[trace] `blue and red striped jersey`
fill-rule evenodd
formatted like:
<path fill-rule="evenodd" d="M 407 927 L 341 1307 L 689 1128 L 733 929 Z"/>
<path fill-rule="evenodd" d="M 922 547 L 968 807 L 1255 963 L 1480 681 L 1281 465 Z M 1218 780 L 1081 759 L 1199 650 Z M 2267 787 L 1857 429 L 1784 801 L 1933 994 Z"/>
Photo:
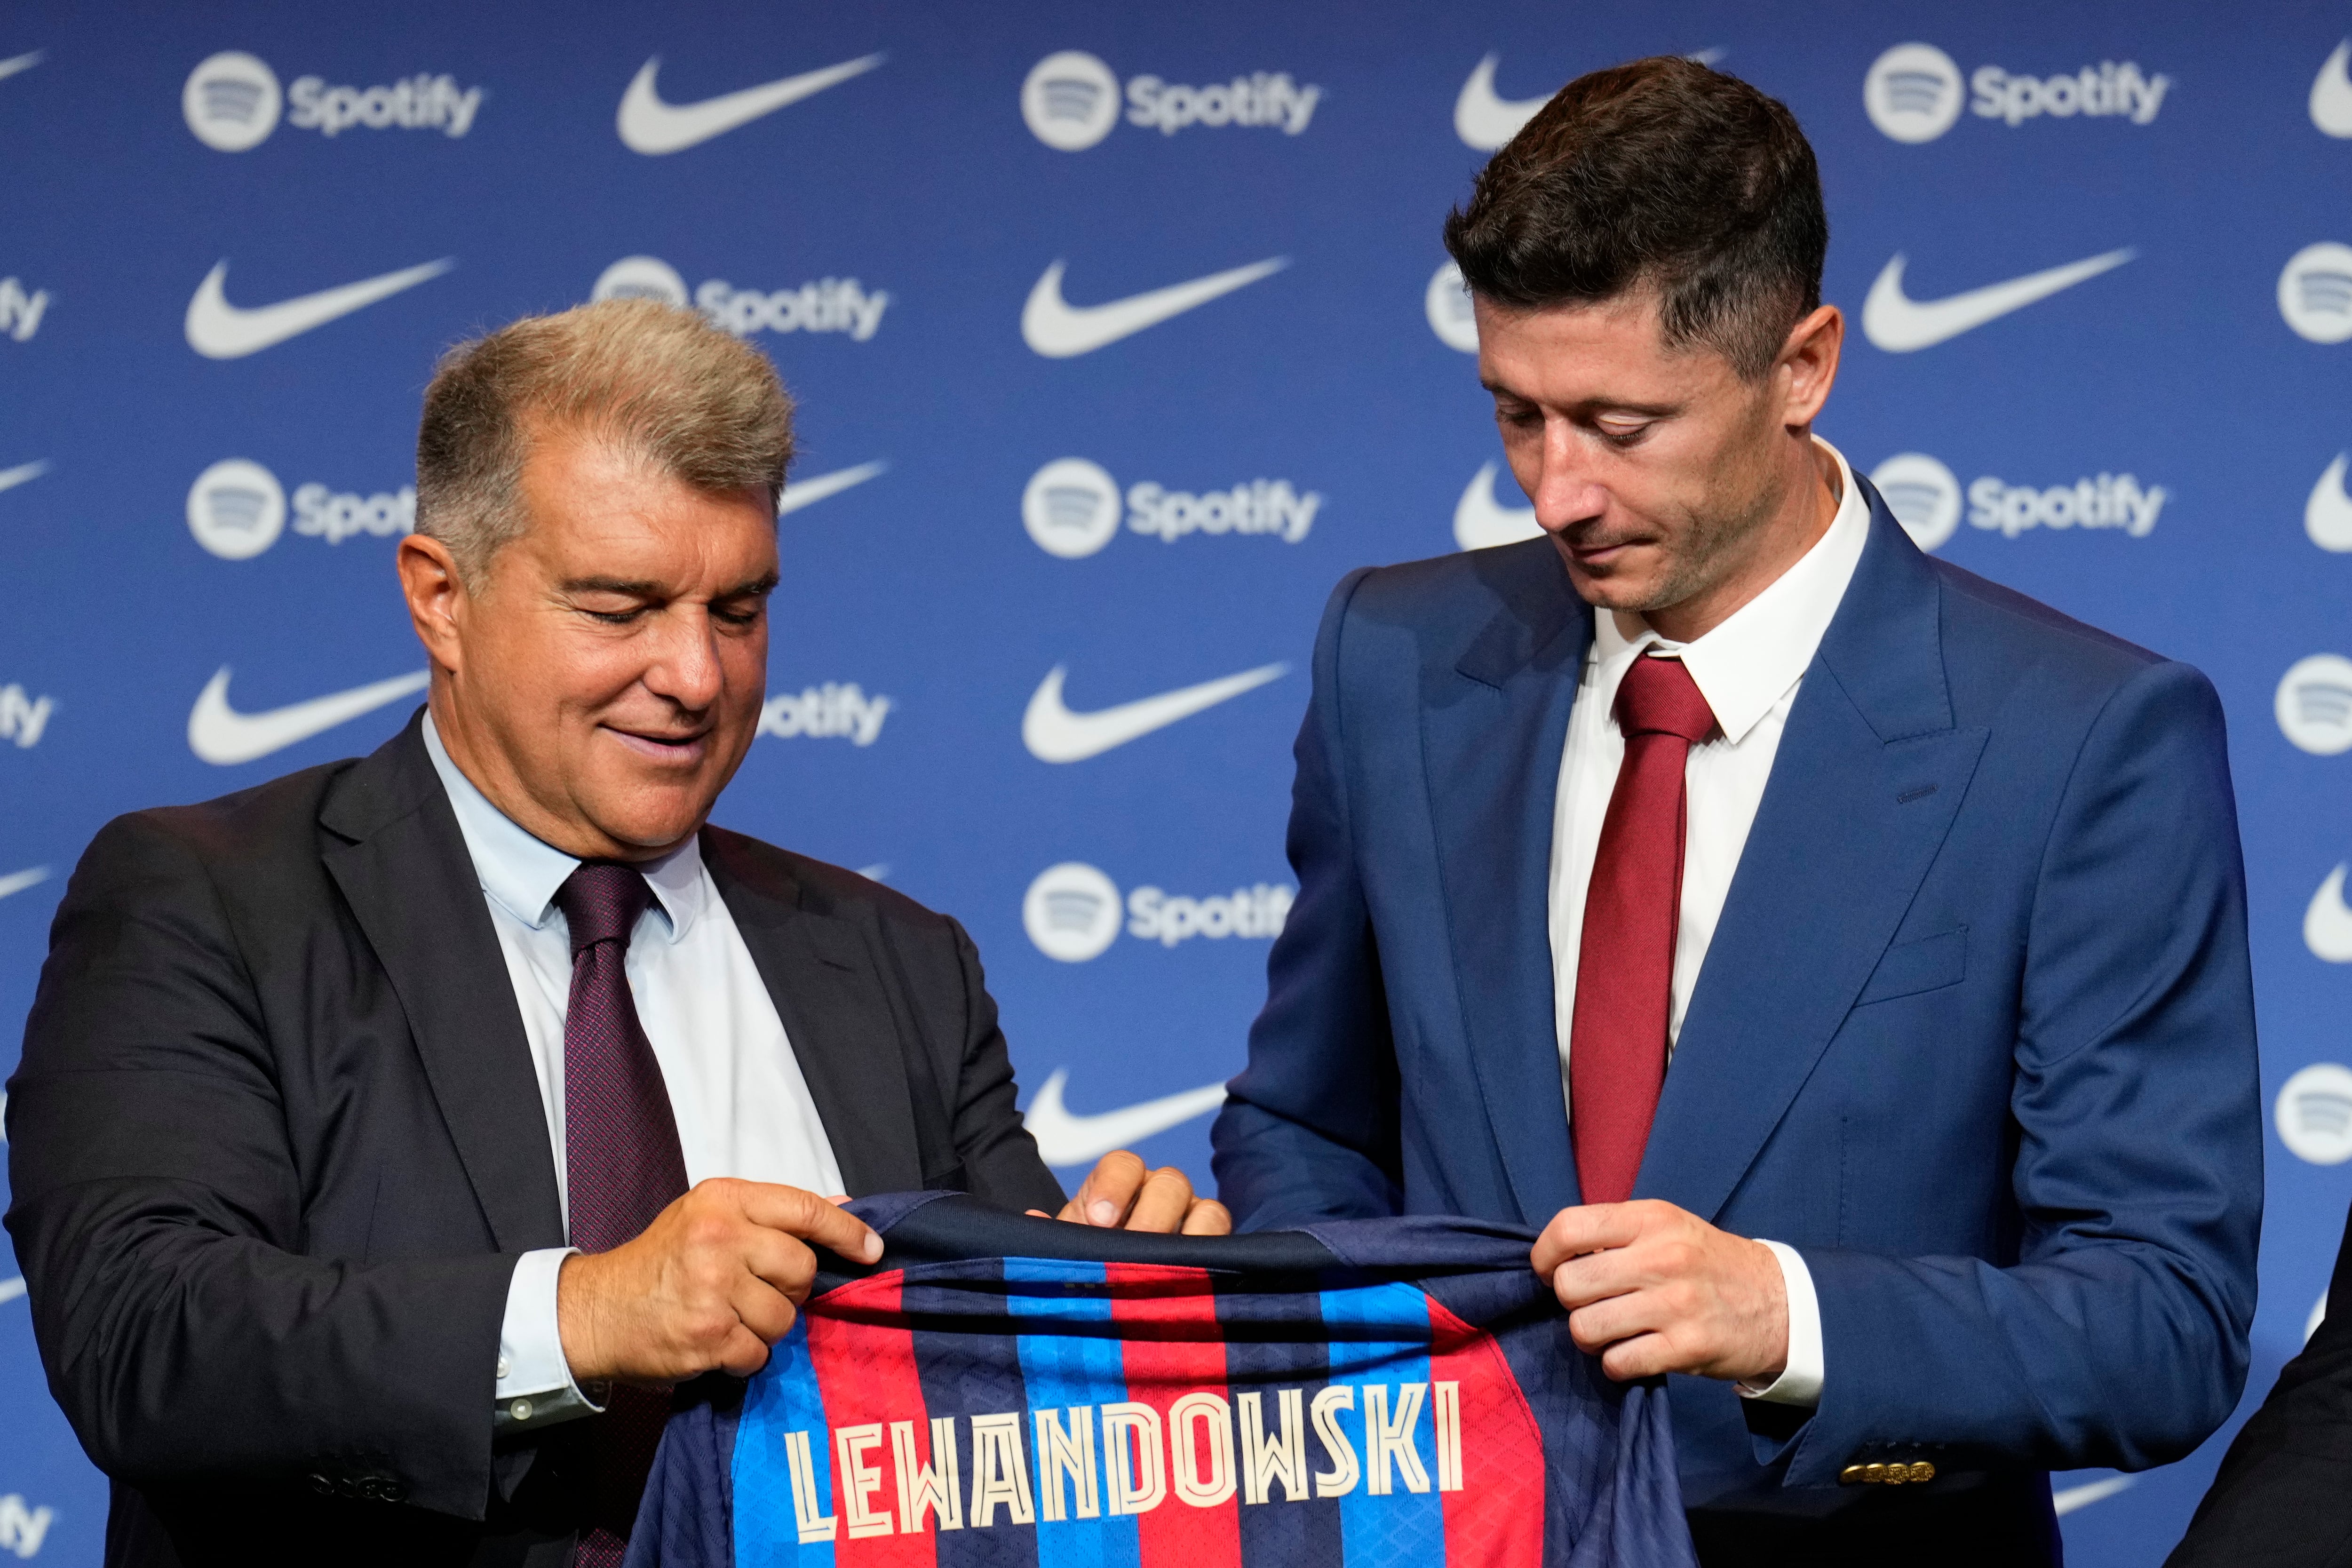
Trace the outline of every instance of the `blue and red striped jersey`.
<path fill-rule="evenodd" d="M 749 1383 L 708 1378 L 684 1391 L 663 1441 L 631 1544 L 627 1568 L 947 1568 L 982 1564 L 1046 1568 L 1386 1568 L 1390 1564 L 1696 1568 L 1682 1510 L 1664 1389 L 1612 1384 L 1569 1338 L 1565 1316 L 1527 1264 L 1531 1234 L 1510 1227 L 1425 1219 L 1333 1222 L 1297 1231 L 1217 1238 L 1139 1237 L 1006 1215 L 956 1195 L 903 1194 L 853 1205 L 885 1237 L 885 1258 L 870 1269 L 829 1264 L 794 1328 Z"/>

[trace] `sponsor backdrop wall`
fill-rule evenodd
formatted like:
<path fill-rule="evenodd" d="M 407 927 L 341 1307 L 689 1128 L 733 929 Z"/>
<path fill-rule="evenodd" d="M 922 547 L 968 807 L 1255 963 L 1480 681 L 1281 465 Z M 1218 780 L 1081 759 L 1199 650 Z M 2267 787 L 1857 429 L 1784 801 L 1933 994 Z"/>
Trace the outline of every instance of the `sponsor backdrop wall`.
<path fill-rule="evenodd" d="M 1200 1171 L 1216 1083 L 1235 1070 L 1291 888 L 1280 838 L 1312 631 L 1327 590 L 1349 568 L 1498 542 L 1530 531 L 1475 379 L 1475 335 L 1436 237 L 1479 162 L 1567 78 L 1647 52 L 1696 52 L 1788 100 L 1820 149 L 1834 232 L 1825 288 L 1855 325 L 1823 432 L 1879 482 L 1923 546 L 2210 673 L 2232 715 L 2274 1141 L 2251 1401 L 2305 1338 L 2352 1190 L 2352 918 L 2343 886 L 2352 854 L 2352 9 L 2066 5 L 1816 5 L 1794 22 L 1727 3 L 1586 7 L 1360 3 L 1314 6 L 882 5 L 9 7 L 0 28 L 0 1033 L 14 1042 L 64 881 L 93 830 L 120 811 L 206 797 L 375 745 L 403 723 L 425 677 L 394 590 L 393 543 L 411 523 L 414 415 L 435 355 L 463 333 L 598 295 L 645 293 L 692 303 L 773 357 L 801 401 L 804 451 L 787 498 L 766 718 L 719 819 L 881 879 L 966 921 L 985 955 L 1040 1138 L 1072 1169 L 1120 1141 Z M 0 1552 L 77 1564 L 99 1559 L 104 1491 L 45 1392 L 16 1268 L 0 1243 Z M 2179 1531 L 2216 1459 L 2215 1446 L 2167 1471 L 2058 1479 L 2077 1563 L 2152 1563 Z"/>

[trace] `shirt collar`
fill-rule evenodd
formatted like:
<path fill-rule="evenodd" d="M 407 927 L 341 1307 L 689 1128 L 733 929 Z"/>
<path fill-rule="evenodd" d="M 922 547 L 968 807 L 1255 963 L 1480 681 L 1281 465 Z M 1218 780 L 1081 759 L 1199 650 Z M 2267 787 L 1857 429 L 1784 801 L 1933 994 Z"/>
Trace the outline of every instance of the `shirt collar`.
<path fill-rule="evenodd" d="M 1867 542 L 1870 514 L 1847 461 L 1834 447 L 1816 436 L 1815 443 L 1835 464 L 1841 486 L 1841 500 L 1829 528 L 1806 553 L 1747 604 L 1706 634 L 1687 644 L 1674 643 L 1649 627 L 1637 615 L 1597 614 L 1594 658 L 1603 668 L 1652 648 L 1680 656 L 1729 742 L 1738 744 L 1802 676 L 1836 612 Z"/>
<path fill-rule="evenodd" d="M 534 930 L 542 929 L 553 910 L 554 894 L 582 862 L 528 833 L 489 801 L 448 755 L 428 710 L 422 725 L 427 752 L 444 785 L 485 893 L 509 914 Z M 659 860 L 635 866 L 649 883 L 671 942 L 681 941 L 702 907 L 705 885 L 698 836 Z"/>

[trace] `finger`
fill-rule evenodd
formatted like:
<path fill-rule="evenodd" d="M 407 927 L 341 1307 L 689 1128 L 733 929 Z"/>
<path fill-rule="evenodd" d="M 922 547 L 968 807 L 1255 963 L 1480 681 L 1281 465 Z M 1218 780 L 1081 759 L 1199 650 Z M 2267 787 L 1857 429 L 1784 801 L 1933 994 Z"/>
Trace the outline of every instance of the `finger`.
<path fill-rule="evenodd" d="M 1145 1182 L 1148 1171 L 1140 1158 L 1129 1151 L 1118 1151 L 1103 1157 L 1087 1177 L 1073 1203 L 1078 1222 L 1106 1227 L 1116 1227 L 1124 1222 Z"/>
<path fill-rule="evenodd" d="M 793 1299 L 760 1279 L 745 1274 L 730 1294 L 729 1302 L 740 1328 L 751 1332 L 764 1343 L 772 1344 L 788 1334 L 797 1315 Z"/>
<path fill-rule="evenodd" d="M 1165 1167 L 1151 1173 L 1138 1196 L 1126 1223 L 1127 1230 L 1170 1235 L 1178 1231 L 1192 1202 L 1192 1184 L 1180 1169 Z"/>
<path fill-rule="evenodd" d="M 1052 1218 L 1044 1210 L 1032 1207 L 1024 1211 L 1027 1215 L 1045 1218 Z"/>
<path fill-rule="evenodd" d="M 1563 1307 L 1571 1310 L 1592 1302 L 1633 1292 L 1653 1282 L 1633 1248 L 1618 1247 L 1572 1258 L 1559 1264 L 1550 1275 L 1552 1289 Z"/>
<path fill-rule="evenodd" d="M 1559 1211 L 1539 1235 L 1531 1253 L 1531 1265 L 1539 1275 L 1548 1275 L 1566 1259 L 1601 1249 L 1626 1245 L 1640 1236 L 1644 1216 L 1640 1205 L 1612 1204 L 1573 1206 Z"/>
<path fill-rule="evenodd" d="M 1600 1354 L 1602 1371 L 1614 1381 L 1629 1382 L 1686 1369 L 1677 1364 L 1670 1342 L 1662 1334 L 1647 1333 L 1615 1343 Z"/>
<path fill-rule="evenodd" d="M 1613 1298 L 1576 1309 L 1568 1315 L 1571 1336 L 1579 1348 L 1595 1354 L 1613 1344 L 1663 1330 L 1665 1326 L 1658 1303 L 1652 1295 L 1639 1293 Z"/>
<path fill-rule="evenodd" d="M 764 1368 L 770 1357 L 770 1345 L 753 1333 L 739 1325 L 722 1347 L 718 1362 L 720 1370 L 739 1378 L 750 1378 Z"/>
<path fill-rule="evenodd" d="M 1231 1234 L 1233 1228 L 1232 1216 L 1224 1205 L 1214 1199 L 1196 1199 L 1192 1203 L 1184 1219 L 1181 1234 L 1220 1236 Z"/>
<path fill-rule="evenodd" d="M 754 1223 L 801 1238 L 854 1262 L 877 1262 L 883 1250 L 880 1237 L 865 1223 L 831 1202 L 805 1190 L 774 1184 L 739 1183 L 742 1213 Z"/>
<path fill-rule="evenodd" d="M 755 1281 L 794 1302 L 805 1301 L 812 1289 L 818 1261 L 813 1250 L 795 1238 L 780 1231 L 753 1228 L 748 1232 L 740 1258 L 745 1273 L 738 1278 Z"/>

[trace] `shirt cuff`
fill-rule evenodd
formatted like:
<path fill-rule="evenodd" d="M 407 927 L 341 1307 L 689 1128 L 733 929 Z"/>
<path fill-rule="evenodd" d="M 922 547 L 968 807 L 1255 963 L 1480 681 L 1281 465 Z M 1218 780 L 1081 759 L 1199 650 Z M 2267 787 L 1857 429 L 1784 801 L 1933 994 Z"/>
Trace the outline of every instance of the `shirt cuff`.
<path fill-rule="evenodd" d="M 1796 1249 L 1781 1243 L 1758 1238 L 1773 1255 L 1780 1267 L 1784 1286 L 1788 1328 L 1787 1358 L 1782 1374 L 1764 1387 L 1744 1380 L 1736 1385 L 1740 1396 L 1777 1404 L 1811 1408 L 1819 1405 L 1824 1377 L 1824 1355 L 1818 1298 L 1807 1266 Z"/>
<path fill-rule="evenodd" d="M 562 1350 L 557 1313 L 558 1278 L 563 1260 L 578 1249 L 566 1247 L 528 1251 L 519 1259 L 511 1278 L 501 1330 L 495 1391 L 494 1432 L 499 1435 L 544 1426 L 599 1413 L 603 1408 L 573 1379 Z M 593 1392 L 603 1398 L 606 1390 L 599 1384 Z"/>

